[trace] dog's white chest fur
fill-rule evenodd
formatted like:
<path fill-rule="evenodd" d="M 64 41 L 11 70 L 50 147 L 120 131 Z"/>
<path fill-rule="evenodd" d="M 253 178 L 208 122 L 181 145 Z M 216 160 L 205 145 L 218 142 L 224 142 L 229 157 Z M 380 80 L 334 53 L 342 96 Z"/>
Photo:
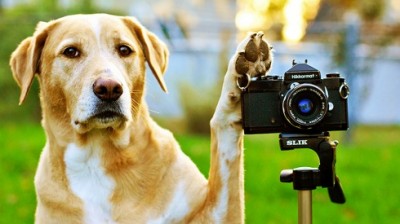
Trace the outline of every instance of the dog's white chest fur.
<path fill-rule="evenodd" d="M 66 166 L 66 172 L 70 187 L 74 194 L 82 200 L 84 204 L 84 219 L 85 223 L 113 223 L 111 212 L 112 212 L 111 204 L 109 200 L 115 185 L 114 181 L 111 177 L 107 176 L 101 164 L 101 159 L 99 154 L 99 150 L 93 149 L 83 149 L 72 143 L 67 146 L 64 159 Z"/>

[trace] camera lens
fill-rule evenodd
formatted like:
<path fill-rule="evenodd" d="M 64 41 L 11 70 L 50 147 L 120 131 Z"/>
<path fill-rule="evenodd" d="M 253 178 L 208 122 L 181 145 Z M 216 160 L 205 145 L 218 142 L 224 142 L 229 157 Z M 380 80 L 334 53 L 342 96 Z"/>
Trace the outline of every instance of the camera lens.
<path fill-rule="evenodd" d="M 299 129 L 311 129 L 322 120 L 325 116 L 327 112 L 327 98 L 323 90 L 319 87 L 313 84 L 304 83 L 306 84 L 300 84 L 294 87 L 288 91 L 284 97 L 282 104 L 282 108 L 285 118 L 289 124 Z"/>

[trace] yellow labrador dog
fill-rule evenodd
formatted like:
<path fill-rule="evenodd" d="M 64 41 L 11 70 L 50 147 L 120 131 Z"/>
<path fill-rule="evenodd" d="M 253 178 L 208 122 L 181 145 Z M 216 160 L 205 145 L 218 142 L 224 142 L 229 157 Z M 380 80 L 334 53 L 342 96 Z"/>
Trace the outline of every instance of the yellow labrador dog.
<path fill-rule="evenodd" d="M 10 63 L 14 77 L 21 89 L 20 104 L 24 101 L 35 75 L 38 77 L 41 89 L 40 97 L 43 114 L 42 124 L 46 133 L 47 141 L 41 156 L 35 179 L 37 198 L 36 223 L 233 223 L 244 223 L 243 154 L 243 132 L 241 126 L 240 93 L 235 80 L 243 73 L 254 75 L 267 72 L 271 63 L 271 56 L 266 42 L 262 40 L 262 33 L 249 35 L 239 46 L 229 65 L 219 102 L 211 122 L 211 164 L 208 181 L 199 171 L 192 161 L 184 154 L 170 132 L 160 127 L 151 119 L 144 99 L 145 73 L 145 62 L 148 64 L 163 90 L 168 91 L 162 77 L 168 63 L 168 51 L 165 44 L 131 17 L 121 17 L 102 14 L 68 16 L 46 23 L 39 23 L 35 33 L 23 41 L 12 54 Z"/>

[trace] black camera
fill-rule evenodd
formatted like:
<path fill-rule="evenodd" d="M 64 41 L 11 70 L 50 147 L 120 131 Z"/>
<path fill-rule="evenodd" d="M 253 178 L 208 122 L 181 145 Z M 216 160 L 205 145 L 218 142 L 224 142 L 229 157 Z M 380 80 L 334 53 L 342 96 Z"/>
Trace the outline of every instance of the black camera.
<path fill-rule="evenodd" d="M 347 99 L 349 95 L 349 88 L 344 79 L 338 73 L 327 74 L 325 78 L 321 78 L 320 71 L 305 63 L 295 63 L 293 60 L 293 66 L 289 70 L 285 72 L 283 80 L 281 76 L 263 76 L 251 78 L 246 76 L 245 80 L 239 80 L 238 84 L 242 91 L 242 123 L 245 134 L 264 133 L 319 133 L 332 130 L 348 130 L 348 116 Z M 245 83 L 244 88 L 240 83 Z"/>

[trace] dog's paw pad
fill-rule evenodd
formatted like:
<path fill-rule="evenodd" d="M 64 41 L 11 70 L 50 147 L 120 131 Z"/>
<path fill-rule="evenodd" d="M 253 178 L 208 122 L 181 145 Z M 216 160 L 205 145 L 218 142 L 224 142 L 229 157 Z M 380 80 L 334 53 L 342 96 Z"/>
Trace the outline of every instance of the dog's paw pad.
<path fill-rule="evenodd" d="M 244 52 L 240 52 L 237 59 L 235 64 L 235 68 L 237 72 L 237 73 L 242 74 L 246 74 L 248 72 L 249 68 L 249 64 L 248 60 L 247 60 Z"/>
<path fill-rule="evenodd" d="M 263 61 L 265 61 L 269 59 L 270 55 L 270 51 L 271 49 L 265 41 L 261 41 L 260 45 L 261 59 Z"/>
<path fill-rule="evenodd" d="M 265 73 L 269 71 L 272 61 L 272 57 L 271 48 L 266 41 L 262 38 L 264 34 L 261 32 L 257 32 L 259 33 L 254 33 L 249 36 L 240 43 L 238 47 L 237 53 L 237 57 L 235 63 L 235 69 L 237 73 L 242 75 L 247 74 L 251 76 L 265 75 Z"/>
<path fill-rule="evenodd" d="M 259 52 L 260 52 L 255 42 L 253 37 L 247 44 L 245 48 L 245 58 L 249 61 L 254 63 L 255 62 L 256 62 L 259 56 Z"/>

